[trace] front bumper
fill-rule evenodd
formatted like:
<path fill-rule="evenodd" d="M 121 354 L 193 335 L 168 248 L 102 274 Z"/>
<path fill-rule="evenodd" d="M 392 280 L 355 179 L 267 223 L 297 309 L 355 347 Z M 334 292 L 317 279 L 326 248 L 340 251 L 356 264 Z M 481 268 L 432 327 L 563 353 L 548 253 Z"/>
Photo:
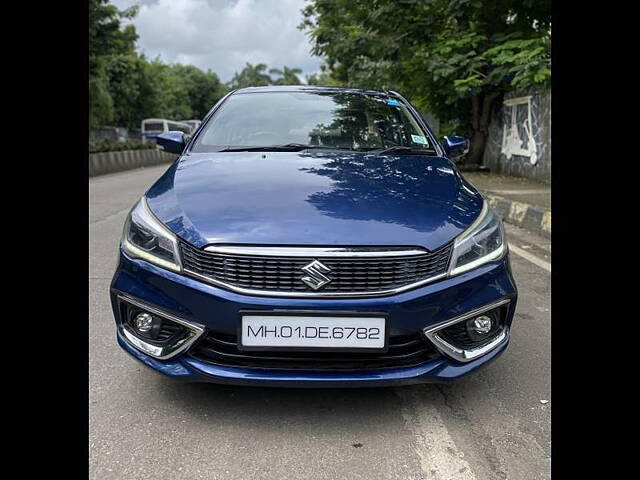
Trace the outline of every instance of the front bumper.
<path fill-rule="evenodd" d="M 516 305 L 517 291 L 511 272 L 508 256 L 470 272 L 403 293 L 386 297 L 347 299 L 315 299 L 262 297 L 237 294 L 155 266 L 143 260 L 132 259 L 121 251 L 118 266 L 111 285 L 111 299 L 118 332 L 118 343 L 130 354 L 148 366 L 165 375 L 188 381 L 246 385 L 305 387 L 333 387 L 384 386 L 435 382 L 445 383 L 465 375 L 490 362 L 506 349 L 509 339 L 508 335 Z M 407 367 L 350 371 L 318 371 L 282 370 L 220 366 L 200 360 L 189 355 L 190 347 L 169 358 L 161 360 L 145 354 L 123 335 L 121 311 L 117 304 L 119 294 L 131 297 L 185 320 L 220 333 L 236 334 L 240 310 L 259 310 L 267 313 L 274 310 L 385 312 L 389 314 L 389 334 L 394 335 L 416 334 L 488 305 L 509 299 L 507 311 L 504 321 L 505 335 L 497 346 L 475 358 L 462 361 L 454 356 L 442 353 L 424 363 Z"/>

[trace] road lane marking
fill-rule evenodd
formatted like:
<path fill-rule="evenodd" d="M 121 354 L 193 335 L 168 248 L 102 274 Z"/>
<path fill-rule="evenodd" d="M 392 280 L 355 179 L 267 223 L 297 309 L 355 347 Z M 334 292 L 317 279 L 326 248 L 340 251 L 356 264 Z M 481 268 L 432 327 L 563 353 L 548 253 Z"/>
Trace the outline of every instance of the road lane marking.
<path fill-rule="evenodd" d="M 509 250 L 521 257 L 538 266 L 542 268 L 548 272 L 551 272 L 551 265 L 550 263 L 535 256 L 525 250 L 518 247 L 510 243 L 509 244 Z"/>
<path fill-rule="evenodd" d="M 420 390 L 420 395 L 415 387 L 395 389 L 402 400 L 402 406 L 401 411 L 406 425 L 415 437 L 414 449 L 419 458 L 421 468 L 426 480 L 477 480 L 469 464 L 464 458 L 464 454 L 456 445 L 449 433 L 440 413 L 434 405 L 437 401 L 435 397 L 436 388 Z"/>

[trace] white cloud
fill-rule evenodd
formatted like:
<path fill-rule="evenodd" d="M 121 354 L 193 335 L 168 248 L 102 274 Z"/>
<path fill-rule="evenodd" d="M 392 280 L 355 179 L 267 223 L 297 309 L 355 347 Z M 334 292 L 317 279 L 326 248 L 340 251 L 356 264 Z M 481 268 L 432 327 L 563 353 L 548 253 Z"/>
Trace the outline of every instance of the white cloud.
<path fill-rule="evenodd" d="M 139 38 L 137 42 L 138 49 L 149 58 L 154 58 L 159 54 L 164 62 L 192 64 L 204 70 L 211 69 L 225 82 L 230 80 L 235 71 L 240 71 L 246 63 L 265 63 L 271 68 L 280 68 L 284 65 L 301 68 L 306 75 L 319 71 L 320 59 L 310 55 L 310 46 L 307 35 L 296 28 L 302 19 L 301 10 L 305 4 L 305 0 L 126 0 L 111 0 L 121 10 L 137 3 L 140 7 L 138 15 L 133 19 Z"/>

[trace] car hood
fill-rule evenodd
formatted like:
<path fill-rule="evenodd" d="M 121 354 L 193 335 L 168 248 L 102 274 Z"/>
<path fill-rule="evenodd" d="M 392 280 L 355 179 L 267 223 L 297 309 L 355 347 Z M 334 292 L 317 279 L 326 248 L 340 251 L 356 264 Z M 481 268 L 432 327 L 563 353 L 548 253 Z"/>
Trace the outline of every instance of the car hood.
<path fill-rule="evenodd" d="M 173 164 L 146 194 L 148 205 L 157 218 L 180 237 L 199 248 L 209 244 L 247 244 L 345 246 L 379 245 L 418 246 L 433 250 L 449 242 L 473 222 L 480 213 L 483 200 L 478 191 L 461 177 L 450 161 L 443 157 L 420 156 L 369 155 L 365 153 L 320 152 L 217 152 L 189 154 Z"/>

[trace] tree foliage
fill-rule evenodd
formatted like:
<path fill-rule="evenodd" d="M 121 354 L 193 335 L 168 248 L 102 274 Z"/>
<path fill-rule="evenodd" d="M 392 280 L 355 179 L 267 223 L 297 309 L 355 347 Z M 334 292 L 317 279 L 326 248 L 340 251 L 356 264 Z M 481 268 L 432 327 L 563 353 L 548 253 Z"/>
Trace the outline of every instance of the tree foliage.
<path fill-rule="evenodd" d="M 266 73 L 268 68 L 266 64 L 259 63 L 261 64 L 252 65 L 248 61 L 241 72 L 235 72 L 235 73 L 232 79 L 227 85 L 232 89 L 244 88 L 252 86 L 264 86 L 272 84 L 271 77 Z"/>
<path fill-rule="evenodd" d="M 154 79 L 157 89 L 153 101 L 154 114 L 150 116 L 180 120 L 185 119 L 201 119 L 208 111 L 227 91 L 216 74 L 210 71 L 204 72 L 192 65 L 182 65 L 178 64 L 170 65 L 165 64 L 158 59 L 149 63 L 150 77 Z"/>
<path fill-rule="evenodd" d="M 210 71 L 204 72 L 193 65 L 165 64 L 158 58 L 149 61 L 144 55 L 136 53 L 136 42 L 138 36 L 133 25 L 123 25 L 123 20 L 134 18 L 138 11 L 137 5 L 121 12 L 107 0 L 89 0 L 89 123 L 91 129 L 108 125 L 115 125 L 138 129 L 143 118 L 167 118 L 175 120 L 198 119 L 204 117 L 211 107 L 231 89 L 253 86 L 302 84 L 299 78 L 301 69 L 284 66 L 280 69 L 269 69 L 266 64 L 246 65 L 240 73 L 236 72 L 229 85 L 222 84 L 216 73 Z"/>
<path fill-rule="evenodd" d="M 95 153 L 116 151 L 135 150 L 150 149 L 149 143 L 146 143 L 139 140 L 128 140 L 123 142 L 114 140 L 104 139 L 93 141 L 89 141 L 89 153 Z"/>
<path fill-rule="evenodd" d="M 274 68 L 270 69 L 269 74 L 274 75 L 278 78 L 272 79 L 274 85 L 299 85 L 302 83 L 298 77 L 303 71 L 299 68 L 290 68 L 284 65 L 282 70 Z"/>
<path fill-rule="evenodd" d="M 166 65 L 158 59 L 150 61 L 135 51 L 135 43 L 138 37 L 132 25 L 122 26 L 122 20 L 136 16 L 137 6 L 121 12 L 106 0 L 90 0 L 89 19 L 89 118 L 90 128 L 112 124 L 138 129 L 143 118 L 155 117 L 168 118 L 178 120 L 201 118 L 228 91 L 216 74 L 210 71 L 204 72 L 192 65 Z"/>
<path fill-rule="evenodd" d="M 268 69 L 267 65 L 262 63 L 254 65 L 248 62 L 245 66 L 239 73 L 235 72 L 233 78 L 227 85 L 232 89 L 236 89 L 249 87 L 275 85 L 298 85 L 302 83 L 298 77 L 303 71 L 298 68 L 290 68 L 284 65 L 282 70 L 274 68 Z"/>
<path fill-rule="evenodd" d="M 480 163 L 486 141 L 491 110 L 497 99 L 508 90 L 548 84 L 550 77 L 550 0 L 311 0 L 304 10 L 301 27 L 309 32 L 315 54 L 325 57 L 329 77 L 336 83 L 353 87 L 401 90 L 419 108 L 435 114 L 445 125 L 471 137 L 473 146 L 467 160 L 474 163 Z"/>
<path fill-rule="evenodd" d="M 306 76 L 306 81 L 308 85 L 310 85 L 336 87 L 340 86 L 342 84 L 340 82 L 332 77 L 331 72 L 327 66 L 323 64 L 319 67 L 321 68 L 320 72 L 309 75 Z"/>
<path fill-rule="evenodd" d="M 137 12 L 135 8 L 120 12 L 115 6 L 108 4 L 108 0 L 89 0 L 89 119 L 90 127 L 94 128 L 102 123 L 107 123 L 113 119 L 115 110 L 112 97 L 109 90 L 109 84 L 106 72 L 106 64 L 109 57 L 116 55 L 130 55 L 134 54 L 137 35 L 133 26 L 129 25 L 123 28 L 120 23 L 122 18 L 130 18 Z"/>

